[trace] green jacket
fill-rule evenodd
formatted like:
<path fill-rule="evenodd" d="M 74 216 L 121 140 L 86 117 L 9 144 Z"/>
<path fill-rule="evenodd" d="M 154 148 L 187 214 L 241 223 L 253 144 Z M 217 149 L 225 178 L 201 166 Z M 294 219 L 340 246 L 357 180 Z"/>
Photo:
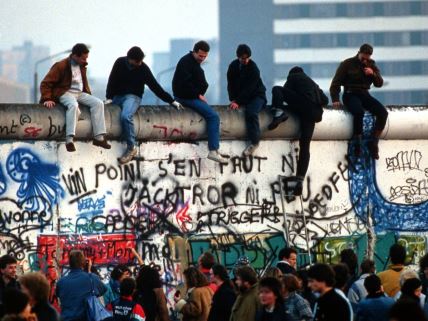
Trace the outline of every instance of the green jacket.
<path fill-rule="evenodd" d="M 256 311 L 260 308 L 260 305 L 258 297 L 258 285 L 256 282 L 246 293 L 240 293 L 235 302 L 232 308 L 232 312 L 231 314 L 230 321 L 240 321 L 255 320 Z"/>

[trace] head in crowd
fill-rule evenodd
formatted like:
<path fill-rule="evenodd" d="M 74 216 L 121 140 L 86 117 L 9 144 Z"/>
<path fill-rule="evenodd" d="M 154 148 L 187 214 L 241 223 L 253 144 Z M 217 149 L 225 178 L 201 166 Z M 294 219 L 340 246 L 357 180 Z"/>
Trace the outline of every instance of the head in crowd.
<path fill-rule="evenodd" d="M 133 278 L 127 277 L 123 279 L 120 285 L 120 295 L 123 296 L 127 297 L 128 296 L 132 296 L 135 290 L 136 286 L 136 282 Z"/>
<path fill-rule="evenodd" d="M 257 274 L 253 268 L 249 266 L 242 266 L 238 268 L 237 268 L 235 272 L 236 280 L 236 284 L 240 292 L 245 292 L 257 283 Z"/>
<path fill-rule="evenodd" d="M 212 267 L 216 262 L 215 263 L 215 258 L 213 254 L 209 252 L 204 252 L 198 259 L 198 266 L 204 270 L 208 270 L 212 268 Z"/>
<path fill-rule="evenodd" d="M 4 281 L 8 282 L 13 279 L 16 279 L 17 261 L 15 258 L 9 255 L 3 255 L 0 259 L 0 277 L 2 277 Z"/>
<path fill-rule="evenodd" d="M 424 276 L 427 280 L 428 278 L 428 253 L 424 255 L 419 261 L 420 274 Z"/>
<path fill-rule="evenodd" d="M 427 317 L 426 317 L 424 312 L 421 308 L 419 303 L 412 300 L 398 300 L 391 308 L 389 312 L 389 321 L 427 321 Z"/>
<path fill-rule="evenodd" d="M 333 269 L 329 265 L 322 263 L 317 263 L 309 268 L 308 273 L 308 284 L 312 291 L 321 293 L 322 294 L 326 292 L 331 289 L 334 285 L 335 281 L 335 273 Z"/>
<path fill-rule="evenodd" d="M 25 318 L 31 314 L 31 306 L 29 302 L 29 298 L 27 294 L 18 289 L 14 288 L 7 288 L 4 293 L 3 298 L 3 305 L 5 314 L 16 314 L 21 316 Z"/>
<path fill-rule="evenodd" d="M 405 248 L 401 245 L 397 243 L 391 246 L 389 252 L 391 263 L 395 265 L 404 265 L 405 263 L 406 256 L 406 252 Z"/>
<path fill-rule="evenodd" d="M 160 288 L 162 287 L 162 283 L 158 270 L 153 267 L 147 265 L 143 265 L 140 269 L 136 279 L 137 287 L 138 290 L 142 291 L 147 290 L 151 290 L 156 288 Z"/>
<path fill-rule="evenodd" d="M 271 277 L 265 277 L 260 280 L 259 285 L 259 299 L 262 306 L 267 307 L 277 307 L 283 305 L 282 290 L 281 282 L 277 278 Z"/>
<path fill-rule="evenodd" d="M 302 73 L 304 72 L 303 68 L 299 66 L 295 66 L 289 70 L 289 75 L 293 74 Z"/>
<path fill-rule="evenodd" d="M 141 66 L 144 58 L 145 58 L 145 54 L 144 53 L 140 47 L 135 46 L 131 48 L 130 48 L 127 53 L 127 57 L 128 61 L 131 66 L 136 67 Z"/>
<path fill-rule="evenodd" d="M 373 53 L 373 48 L 370 44 L 364 43 L 366 44 L 361 45 L 359 49 L 358 55 L 357 55 L 359 60 L 365 65 L 367 65 L 370 60 L 371 56 Z"/>
<path fill-rule="evenodd" d="M 347 265 L 342 263 L 338 263 L 340 264 L 336 264 L 332 267 L 335 273 L 335 288 L 339 289 L 344 290 L 346 286 L 349 279 L 349 270 Z"/>
<path fill-rule="evenodd" d="M 89 50 L 88 46 L 82 43 L 76 43 L 72 48 L 71 54 L 71 58 L 77 63 L 80 65 L 86 65 L 87 63 L 87 59 L 89 54 Z"/>
<path fill-rule="evenodd" d="M 263 277 L 274 277 L 280 280 L 282 280 L 281 279 L 283 275 L 282 271 L 278 268 L 276 267 L 272 267 L 272 266 L 268 268 L 263 275 Z"/>
<path fill-rule="evenodd" d="M 376 275 L 375 274 L 371 274 L 364 279 L 364 286 L 367 291 L 369 297 L 375 297 L 383 293 L 383 291 L 380 278 Z"/>
<path fill-rule="evenodd" d="M 292 293 L 300 289 L 300 286 L 298 278 L 295 275 L 291 274 L 284 274 L 282 278 L 282 283 L 285 297 Z"/>
<path fill-rule="evenodd" d="M 69 265 L 71 269 L 82 269 L 84 268 L 86 263 L 86 259 L 82 251 L 80 250 L 71 250 L 69 254 Z"/>
<path fill-rule="evenodd" d="M 375 267 L 375 263 L 373 260 L 369 259 L 365 259 L 361 262 L 360 266 L 361 274 L 371 274 L 375 273 L 376 269 Z"/>
<path fill-rule="evenodd" d="M 419 277 L 417 273 L 414 270 L 410 269 L 405 269 L 400 273 L 400 277 L 399 282 L 401 288 L 404 284 L 406 280 L 410 279 L 415 278 L 419 279 Z"/>
<path fill-rule="evenodd" d="M 205 41 L 201 40 L 194 44 L 193 51 L 193 56 L 198 63 L 201 64 L 207 57 L 210 50 L 210 48 L 209 44 Z"/>
<path fill-rule="evenodd" d="M 278 257 L 278 259 L 281 261 L 285 261 L 290 265 L 295 268 L 296 268 L 297 262 L 297 252 L 295 249 L 291 248 L 284 248 L 279 252 Z"/>
<path fill-rule="evenodd" d="M 121 264 L 114 267 L 110 275 L 113 280 L 121 282 L 124 278 L 128 277 L 131 275 L 131 271 L 130 270 L 126 265 Z"/>
<path fill-rule="evenodd" d="M 352 276 L 357 274 L 358 264 L 358 258 L 356 254 L 353 249 L 345 249 L 340 252 L 340 263 L 342 263 L 346 264 L 349 270 L 350 275 Z"/>
<path fill-rule="evenodd" d="M 201 287 L 206 286 L 209 284 L 207 279 L 204 274 L 194 267 L 190 267 L 185 270 L 184 270 L 183 274 L 185 279 L 186 285 L 188 289 L 195 287 Z"/>
<path fill-rule="evenodd" d="M 38 272 L 30 272 L 23 275 L 19 277 L 19 282 L 21 286 L 22 291 L 27 294 L 30 300 L 30 304 L 33 306 L 39 303 L 43 303 L 48 301 L 49 297 L 50 285 L 46 277 L 42 273 Z"/>
<path fill-rule="evenodd" d="M 422 289 L 422 285 L 421 281 L 417 278 L 411 278 L 406 280 L 401 288 L 401 297 L 399 298 L 406 298 L 416 300 L 414 301 L 419 302 L 419 299 L 421 295 Z"/>
<path fill-rule="evenodd" d="M 252 54 L 251 49 L 248 45 L 244 44 L 239 44 L 236 50 L 236 55 L 239 61 L 242 65 L 246 65 L 249 63 L 251 55 Z"/>
<path fill-rule="evenodd" d="M 299 283 L 299 288 L 303 290 L 303 291 L 308 290 L 310 290 L 308 286 L 308 271 L 303 269 L 296 271 L 296 276 Z"/>
<path fill-rule="evenodd" d="M 237 268 L 243 266 L 248 266 L 250 265 L 250 261 L 248 257 L 246 256 L 241 256 L 241 258 L 240 256 L 236 262 L 235 261 L 235 266 L 233 267 Z"/>
<path fill-rule="evenodd" d="M 225 282 L 230 282 L 230 280 L 227 269 L 222 265 L 218 264 L 214 264 L 216 265 L 213 265 L 210 271 L 211 282 L 212 282 L 219 286 Z"/>

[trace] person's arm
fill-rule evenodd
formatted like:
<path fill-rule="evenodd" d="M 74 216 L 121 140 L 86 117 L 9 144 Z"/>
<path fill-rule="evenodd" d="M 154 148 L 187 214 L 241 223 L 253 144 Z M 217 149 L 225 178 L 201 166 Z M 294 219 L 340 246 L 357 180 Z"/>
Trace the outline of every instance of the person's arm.
<path fill-rule="evenodd" d="M 53 89 L 57 84 L 60 80 L 60 79 L 62 72 L 59 64 L 55 63 L 51 68 L 40 84 L 41 99 L 40 100 L 41 103 L 50 102 L 54 102 L 53 93 Z"/>
<path fill-rule="evenodd" d="M 131 313 L 130 320 L 131 321 L 144 321 L 146 318 L 144 310 L 141 305 L 137 303 L 138 304 L 135 304 L 133 309 Z"/>
<path fill-rule="evenodd" d="M 297 305 L 297 309 L 299 312 L 299 316 L 301 320 L 303 320 L 307 321 L 312 320 L 313 314 L 312 316 L 312 311 L 310 307 L 310 305 L 308 301 L 301 297 L 299 297 L 299 298 L 296 305 Z"/>
<path fill-rule="evenodd" d="M 244 82 L 241 85 L 240 91 L 237 98 L 235 100 L 238 104 L 242 104 L 243 102 L 252 98 L 259 84 L 260 78 L 260 72 L 256 64 L 252 63 L 249 67 L 248 74 L 247 72 L 247 77 Z"/>
<path fill-rule="evenodd" d="M 113 99 L 114 95 L 115 95 L 115 91 L 118 81 L 120 70 L 120 58 L 115 61 L 115 62 L 110 73 L 106 89 L 106 98 L 109 99 Z"/>
<path fill-rule="evenodd" d="M 164 90 L 157 81 L 153 75 L 150 69 L 147 65 L 143 64 L 143 71 L 145 75 L 146 83 L 152 92 L 159 98 L 165 102 L 169 104 L 171 104 L 174 100 L 170 94 L 165 91 Z"/>
<path fill-rule="evenodd" d="M 107 288 L 105 284 L 100 280 L 98 276 L 92 273 L 89 273 L 89 275 L 92 279 L 93 280 L 94 288 L 97 290 L 98 294 L 97 296 L 99 297 L 103 295 L 107 290 Z"/>
<path fill-rule="evenodd" d="M 129 251 L 130 250 L 137 260 L 140 266 L 141 265 L 145 265 L 144 261 L 138 253 L 135 248 L 131 247 L 128 247 Z"/>
<path fill-rule="evenodd" d="M 379 88 L 383 86 L 383 82 L 384 82 L 379 69 L 375 63 L 376 62 L 372 61 L 372 65 L 370 66 L 373 71 L 373 76 L 372 74 L 373 80 L 373 84 L 374 86 Z"/>
<path fill-rule="evenodd" d="M 227 73 L 227 89 L 230 103 L 231 102 L 235 100 L 235 93 L 234 95 L 235 88 L 233 88 L 233 77 L 234 77 L 232 69 L 232 63 L 231 63 L 228 68 Z"/>
<path fill-rule="evenodd" d="M 203 309 L 202 308 L 202 304 L 201 293 L 195 288 L 192 292 L 189 299 L 180 310 L 179 312 L 180 312 L 184 315 L 192 317 L 196 317 L 201 315 Z"/>
<path fill-rule="evenodd" d="M 332 101 L 334 107 L 339 107 L 340 105 L 340 100 L 339 95 L 341 90 L 341 86 L 343 85 L 345 79 L 346 71 L 346 67 L 344 62 L 342 62 L 337 69 L 330 86 L 330 94 Z M 339 104 L 339 106 L 336 105 Z"/>

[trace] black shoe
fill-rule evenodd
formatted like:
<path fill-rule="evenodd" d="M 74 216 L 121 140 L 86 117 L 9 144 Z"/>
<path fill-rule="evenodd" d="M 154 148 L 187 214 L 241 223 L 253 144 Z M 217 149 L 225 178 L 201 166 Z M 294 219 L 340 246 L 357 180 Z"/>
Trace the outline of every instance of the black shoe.
<path fill-rule="evenodd" d="M 104 148 L 105 149 L 110 149 L 111 147 L 111 146 L 107 141 L 105 138 L 103 140 L 99 140 L 95 139 L 93 141 L 93 145 Z"/>
<path fill-rule="evenodd" d="M 268 130 L 273 130 L 278 127 L 280 123 L 285 122 L 288 118 L 288 116 L 284 113 L 283 113 L 279 116 L 274 117 L 272 121 L 268 126 Z"/>
<path fill-rule="evenodd" d="M 73 142 L 69 142 L 71 143 L 68 143 L 65 145 L 66 149 L 68 152 L 72 152 L 76 151 L 76 150 L 75 146 Z"/>

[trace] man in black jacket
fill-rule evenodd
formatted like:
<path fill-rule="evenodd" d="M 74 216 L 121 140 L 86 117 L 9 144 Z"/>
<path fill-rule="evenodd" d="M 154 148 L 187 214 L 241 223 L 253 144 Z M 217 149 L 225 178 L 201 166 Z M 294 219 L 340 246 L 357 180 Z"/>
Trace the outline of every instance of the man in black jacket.
<path fill-rule="evenodd" d="M 246 147 L 243 153 L 246 156 L 252 155 L 259 145 L 260 138 L 259 113 L 266 104 L 266 89 L 260 76 L 260 72 L 255 62 L 251 60 L 251 50 L 249 46 L 245 44 L 240 44 L 236 51 L 237 59 L 233 61 L 229 66 L 227 73 L 228 87 L 227 85 L 230 103 L 229 107 L 233 110 L 238 110 L 241 106 L 245 107 L 245 117 L 248 137 L 250 141 L 250 145 Z"/>
<path fill-rule="evenodd" d="M 123 156 L 119 158 L 119 163 L 124 164 L 132 160 L 137 154 L 136 139 L 133 117 L 139 107 L 144 91 L 144 86 L 148 85 L 151 90 L 161 99 L 165 102 L 174 106 L 179 110 L 183 108 L 180 103 L 174 101 L 170 94 L 164 91 L 154 77 L 149 67 L 143 61 L 145 56 L 140 47 L 133 47 L 128 51 L 127 56 L 118 58 L 114 64 L 109 77 L 106 92 L 106 98 L 122 108 L 121 115 L 122 134 L 126 140 L 127 148 Z"/>
<path fill-rule="evenodd" d="M 16 268 L 17 270 L 17 260 L 13 257 L 7 254 L 0 257 L 0 319 L 4 313 L 4 309 L 3 304 L 4 294 L 6 290 L 11 288 L 18 289 L 20 288 L 19 284 L 17 281 Z"/>
<path fill-rule="evenodd" d="M 219 288 L 215 292 L 212 299 L 212 303 L 208 319 L 208 321 L 224 321 L 230 319 L 231 311 L 236 299 L 236 294 L 233 287 L 232 283 L 229 277 L 228 272 L 225 267 L 219 264 L 214 264 L 210 270 L 210 281 L 216 284 Z"/>
<path fill-rule="evenodd" d="M 292 180 L 288 180 L 287 187 L 292 190 L 294 195 L 301 195 L 303 187 L 303 181 L 309 165 L 310 155 L 310 145 L 316 122 L 321 122 L 323 111 L 322 106 L 328 105 L 328 98 L 314 81 L 310 77 L 306 75 L 301 67 L 296 66 L 290 70 L 286 82 L 283 87 L 277 86 L 273 87 L 272 92 L 272 109 L 277 110 L 284 109 L 296 115 L 300 121 L 299 157 L 297 167 L 296 177 Z M 271 123 L 267 128 L 271 130 L 274 129 L 282 122 L 288 118 L 282 110 L 282 113 L 274 117 Z M 286 107 L 282 104 L 286 102 Z"/>
<path fill-rule="evenodd" d="M 215 110 L 209 105 L 204 95 L 208 88 L 208 84 L 205 78 L 204 70 L 201 67 L 201 63 L 207 58 L 210 48 L 208 43 L 204 41 L 199 41 L 194 46 L 193 50 L 181 58 L 177 64 L 172 83 L 174 97 L 182 104 L 189 107 L 204 117 L 206 122 L 208 138 L 208 144 L 209 152 L 207 158 L 217 162 L 227 163 L 227 159 L 222 156 L 219 152 L 220 126 L 220 121 L 219 116 Z"/>

